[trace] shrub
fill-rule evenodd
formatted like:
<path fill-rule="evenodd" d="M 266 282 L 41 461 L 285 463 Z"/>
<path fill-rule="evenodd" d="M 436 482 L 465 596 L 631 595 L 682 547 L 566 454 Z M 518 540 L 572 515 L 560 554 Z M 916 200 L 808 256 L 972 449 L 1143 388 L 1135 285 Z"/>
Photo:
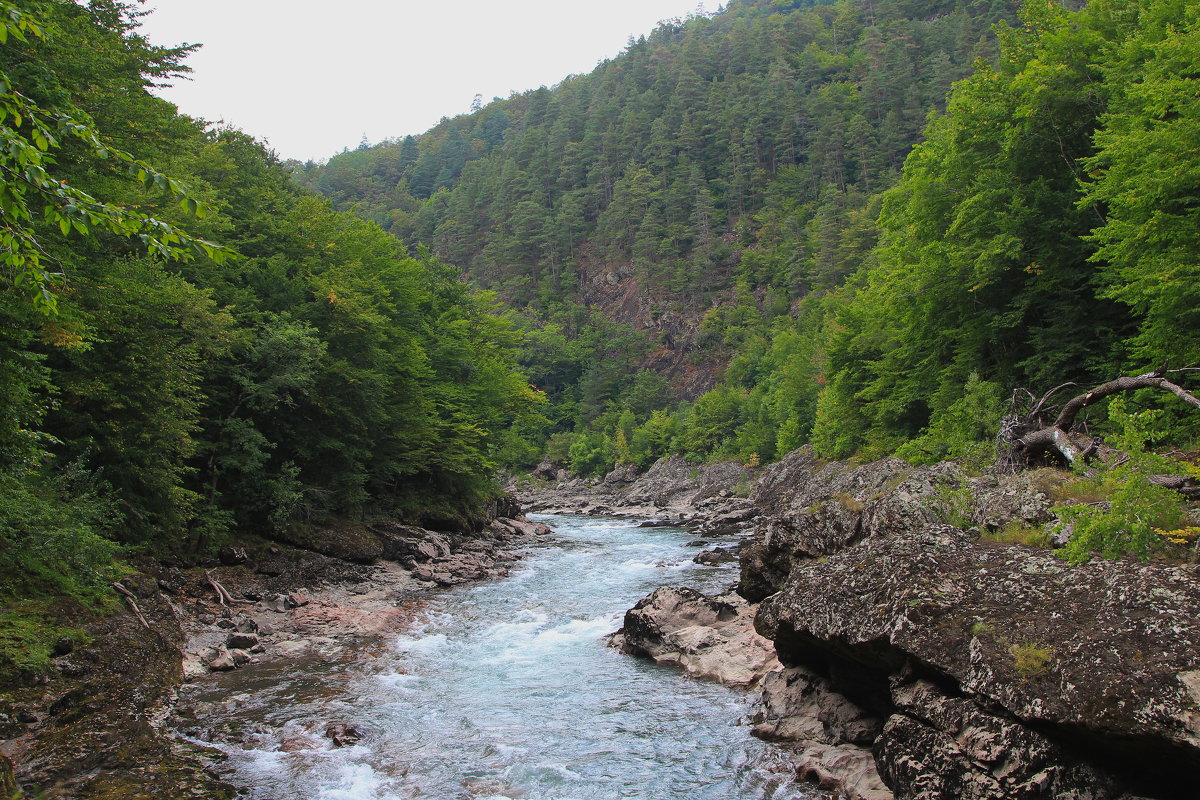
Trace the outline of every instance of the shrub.
<path fill-rule="evenodd" d="M 929 426 L 923 430 L 921 435 L 896 449 L 897 456 L 915 464 L 930 464 L 952 458 L 959 458 L 969 473 L 980 473 L 995 457 L 993 442 L 1002 412 L 1001 396 L 1002 390 L 999 384 L 982 380 L 972 372 L 963 388 L 962 396 L 943 410 L 934 414 Z"/>
<path fill-rule="evenodd" d="M 1192 465 L 1184 465 L 1150 451 L 1147 446 L 1163 437 L 1163 432 L 1155 426 L 1163 412 L 1153 409 L 1129 413 L 1122 398 L 1116 398 L 1110 403 L 1109 418 L 1120 428 L 1114 441 L 1127 455 L 1111 463 L 1098 465 L 1091 481 L 1107 501 L 1084 505 L 1067 505 L 1056 508 L 1059 517 L 1058 530 L 1070 530 L 1071 537 L 1062 554 L 1073 563 L 1082 563 L 1095 552 L 1109 559 L 1131 554 L 1144 561 L 1164 545 L 1164 539 L 1156 530 L 1176 530 L 1184 527 L 1186 516 L 1184 501 L 1176 492 L 1151 484 L 1147 478 L 1153 474 L 1177 473 L 1182 469 L 1196 470 Z"/>

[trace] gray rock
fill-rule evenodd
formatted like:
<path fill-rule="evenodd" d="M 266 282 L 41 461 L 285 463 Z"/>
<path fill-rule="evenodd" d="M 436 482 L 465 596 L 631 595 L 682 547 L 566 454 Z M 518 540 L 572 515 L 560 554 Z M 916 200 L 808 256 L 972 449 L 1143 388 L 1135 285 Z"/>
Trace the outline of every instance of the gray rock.
<path fill-rule="evenodd" d="M 704 550 L 694 556 L 693 561 L 700 564 L 715 565 L 736 562 L 738 559 L 738 548 L 734 547 L 728 548 L 717 548 L 709 550 Z"/>
<path fill-rule="evenodd" d="M 775 642 L 782 662 L 847 672 L 837 688 L 867 707 L 895 712 L 880 742 L 881 767 L 899 796 L 929 798 L 974 797 L 1002 798 L 1055 797 L 1091 786 L 1081 797 L 1109 797 L 1103 786 L 1115 776 L 1148 775 L 1136 790 L 1155 796 L 1184 792 L 1200 761 L 1200 586 L 1188 569 L 1103 560 L 1072 568 L 1048 552 L 1023 547 L 979 544 L 958 528 L 943 526 L 862 543 L 822 560 L 795 564 L 781 592 L 763 603 L 756 621 L 759 631 Z M 948 783 L 919 791 L 907 785 L 927 767 L 946 770 L 963 759 L 952 750 L 967 722 L 1005 749 L 1028 756 L 984 763 L 970 784 Z M 904 684 L 910 663 L 966 703 L 947 704 L 923 684 L 902 694 L 888 687 Z M 1042 764 L 1056 765 L 1053 774 L 1042 776 Z M 1078 752 L 1090 753 L 1095 763 L 1079 761 Z"/>
<path fill-rule="evenodd" d="M 230 652 L 222 650 L 216 655 L 207 660 L 205 663 L 208 669 L 212 671 L 230 671 L 235 669 L 238 665 Z"/>
<path fill-rule="evenodd" d="M 758 685 L 770 671 L 778 666 L 771 644 L 753 630 L 754 608 L 734 594 L 711 598 L 686 587 L 661 587 L 626 613 L 620 643 L 624 651 L 649 657 L 660 663 L 677 664 L 690 674 L 730 685 L 748 687 Z"/>
<path fill-rule="evenodd" d="M 220 549 L 218 556 L 220 561 L 223 565 L 230 566 L 242 564 L 248 561 L 249 557 L 247 552 L 243 547 L 225 546 Z"/>
<path fill-rule="evenodd" d="M 351 724 L 341 723 L 329 726 L 325 733 L 326 737 L 332 740 L 335 747 L 340 747 L 351 746 L 358 743 L 363 738 L 364 734 L 357 726 Z"/>
<path fill-rule="evenodd" d="M 229 635 L 226 641 L 227 648 L 234 649 L 248 650 L 259 643 L 259 639 L 257 635 L 253 633 L 245 633 L 237 632 Z"/>

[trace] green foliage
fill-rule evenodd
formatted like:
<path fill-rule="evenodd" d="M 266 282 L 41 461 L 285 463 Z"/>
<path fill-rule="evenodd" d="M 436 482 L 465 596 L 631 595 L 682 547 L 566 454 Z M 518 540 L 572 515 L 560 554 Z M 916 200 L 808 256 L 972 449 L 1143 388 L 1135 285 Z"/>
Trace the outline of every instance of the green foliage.
<path fill-rule="evenodd" d="M 1012 15 L 1014 2 L 875 3 L 870 16 L 853 0 L 830 3 L 733 3 L 720 13 L 667 22 L 591 73 L 495 102 L 473 113 L 443 121 L 424 134 L 349 152 L 296 170 L 296 178 L 410 243 L 421 243 L 532 317 L 522 363 L 549 399 L 547 435 L 581 426 L 616 439 L 612 413 L 628 407 L 641 425 L 655 409 L 667 410 L 692 379 L 691 368 L 711 370 L 733 358 L 722 384 L 740 399 L 734 415 L 716 419 L 716 396 L 699 402 L 694 431 L 680 416 L 679 447 L 698 458 L 773 458 L 808 441 L 816 417 L 825 312 L 811 292 L 827 292 L 873 257 L 880 189 L 892 184 L 929 111 L 942 106 L 950 82 L 967 74 L 974 59 L 995 54 L 989 26 Z M 644 332 L 605 342 L 614 327 L 586 305 L 630 317 L 635 295 Z M 629 456 L 640 463 L 645 452 L 625 430 Z M 703 315 L 706 319 L 692 347 L 690 324 Z M 647 364 L 670 371 L 653 383 Z"/>
<path fill-rule="evenodd" d="M 377 226 L 298 192 L 272 154 L 244 133 L 203 129 L 147 90 L 180 71 L 189 48 L 155 48 L 137 33 L 138 8 L 120 0 L 109 3 L 0 3 L 5 69 L 0 88 L 0 166 L 6 174 L 0 202 L 12 276 L 57 304 L 57 315 L 42 314 L 20 291 L 0 295 L 0 476 L 5 488 L 0 589 L 15 597 L 44 592 L 81 598 L 106 577 L 118 552 L 112 540 L 163 548 L 212 548 L 233 528 L 270 534 L 296 522 L 375 513 L 474 525 L 498 489 L 493 472 L 502 459 L 530 457 L 522 426 L 537 428 L 542 397 L 517 369 L 518 333 L 491 296 L 461 282 L 458 272 L 424 253 L 415 258 Z M 49 286 L 43 267 L 60 263 L 69 278 Z M 88 490 L 62 488 L 75 473 L 89 477 Z M 220 239 L 241 257 L 228 260 L 207 238 Z M 178 231 L 176 217 L 192 217 L 190 237 Z M 127 151 L 112 148 L 100 129 L 126 142 Z M 179 180 L 149 168 L 151 163 L 169 164 Z M 37 242 L 36 263 L 21 247 Z"/>
<path fill-rule="evenodd" d="M 973 525 L 972 513 L 974 509 L 973 497 L 969 486 L 958 486 L 943 484 L 936 487 L 935 492 L 935 509 L 940 520 L 944 523 L 965 529 Z"/>
<path fill-rule="evenodd" d="M 104 483 L 76 462 L 57 475 L 30 467 L 23 471 L 0 472 L 0 602 L 21 598 L 43 598 L 65 596 L 85 605 L 96 606 L 108 593 L 107 584 L 121 574 L 114 563 L 119 548 L 102 535 L 121 521 L 114 496 Z"/>
<path fill-rule="evenodd" d="M 601 477 L 613 468 L 617 455 L 613 441 L 602 433 L 596 432 L 584 432 L 576 437 L 570 446 L 568 453 L 570 469 L 578 475 L 586 477 Z"/>
<path fill-rule="evenodd" d="M 1061 554 L 1074 564 L 1083 563 L 1095 552 L 1108 559 L 1129 555 L 1146 560 L 1165 543 L 1156 529 L 1182 529 L 1187 517 L 1183 500 L 1176 492 L 1149 483 L 1147 477 L 1157 474 L 1179 474 L 1184 465 L 1148 450 L 1149 446 L 1165 436 L 1160 424 L 1163 414 L 1158 410 L 1129 411 L 1120 397 L 1110 401 L 1109 419 L 1118 427 L 1112 441 L 1127 454 L 1117 461 L 1098 465 L 1095 476 L 1088 481 L 1105 500 L 1100 502 L 1060 506 L 1055 509 L 1059 519 L 1057 531 L 1070 530 L 1070 539 Z"/>
<path fill-rule="evenodd" d="M 139 185 L 176 199 L 184 212 L 201 218 L 209 212 L 206 205 L 198 201 L 185 183 L 162 174 L 130 153 L 105 142 L 87 114 L 69 101 L 46 106 L 34 98 L 41 86 L 28 89 L 15 83 L 9 67 L 0 73 L 0 174 L 0 262 L 4 267 L 4 278 L 14 287 L 28 295 L 36 306 L 48 311 L 55 309 L 51 272 L 37 227 L 55 228 L 64 236 L 74 233 L 86 235 L 96 229 L 139 240 L 149 251 L 170 259 L 206 258 L 221 261 L 228 251 L 210 242 L 192 236 L 168 222 L 128 210 L 125 206 L 101 200 L 64 180 L 61 173 L 54 171 L 57 151 L 80 145 L 91 160 L 119 163 Z M 42 38 L 57 33 L 51 21 L 64 12 L 52 3 L 32 3 L 32 13 L 9 1 L 0 3 L 0 45 L 36 54 Z"/>
<path fill-rule="evenodd" d="M 1048 671 L 1053 659 L 1053 651 L 1048 647 L 1030 641 L 1009 646 L 1009 652 L 1013 659 L 1013 667 L 1017 674 L 1026 680 L 1031 680 L 1044 674 Z"/>
<path fill-rule="evenodd" d="M 1200 8 L 1194 3 L 1157 0 L 1135 5 L 1111 3 L 1113 11 L 1136 20 L 1133 34 L 1117 44 L 1103 63 L 1110 99 L 1095 138 L 1097 152 L 1083 163 L 1088 173 L 1081 203 L 1105 209 L 1105 222 L 1091 237 L 1099 246 L 1094 256 L 1104 294 L 1129 306 L 1139 320 L 1139 332 L 1132 345 L 1137 364 L 1160 363 L 1167 358 L 1180 365 L 1200 361 L 1200 345 L 1193 334 L 1200 326 L 1200 259 L 1195 244 L 1195 232 L 1200 225 L 1200 202 L 1196 201 L 1200 170 L 1200 78 L 1195 67 L 1200 46 Z"/>
<path fill-rule="evenodd" d="M 51 657 L 54 645 L 60 637 L 68 636 L 77 641 L 85 640 L 83 631 L 58 624 L 44 603 L 25 602 L 0 607 L 0 680 L 5 681 L 21 677 L 25 678 L 45 671 L 52 667 Z"/>
<path fill-rule="evenodd" d="M 968 471 L 979 472 L 994 456 L 993 442 L 1002 413 L 1002 388 L 999 384 L 980 380 L 978 373 L 971 373 L 962 391 L 962 396 L 943 410 L 934 413 L 930 425 L 917 437 L 910 440 L 896 450 L 895 455 L 916 464 L 930 464 L 952 458 L 962 459 Z"/>
<path fill-rule="evenodd" d="M 1001 544 L 1015 544 L 1044 549 L 1052 548 L 1052 540 L 1046 530 L 1041 526 L 1027 524 L 1015 519 L 996 530 L 986 532 L 981 536 L 981 540 Z"/>

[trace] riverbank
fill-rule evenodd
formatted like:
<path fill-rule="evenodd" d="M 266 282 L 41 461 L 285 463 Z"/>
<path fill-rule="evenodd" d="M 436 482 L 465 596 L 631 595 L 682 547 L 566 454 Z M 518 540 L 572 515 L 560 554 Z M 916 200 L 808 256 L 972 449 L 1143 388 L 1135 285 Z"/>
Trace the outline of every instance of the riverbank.
<path fill-rule="evenodd" d="M 861 465 L 823 461 L 804 448 L 759 473 L 742 511 L 753 521 L 740 556 L 739 598 L 697 596 L 685 588 L 659 589 L 626 614 L 625 648 L 704 677 L 742 676 L 766 643 L 782 666 L 748 680 L 762 695 L 754 732 L 791 750 L 796 771 L 853 800 L 1022 800 L 1069 797 L 1081 800 L 1188 797 L 1200 754 L 1200 567 L 1164 550 L 1158 563 L 1096 560 L 1073 567 L 1054 554 L 1058 508 L 1073 501 L 1070 474 L 1052 470 L 1016 475 L 967 476 L 953 462 L 918 468 L 893 458 Z M 623 495 L 599 483 L 590 491 L 618 503 Z M 745 635 L 748 618 L 762 641 Z M 696 529 L 714 523 L 692 517 Z"/>
<path fill-rule="evenodd" d="M 0 765 L 0 777 L 38 798 L 232 798 L 236 789 L 208 773 L 208 765 L 221 754 L 177 738 L 170 729 L 185 724 L 188 710 L 175 707 L 179 687 L 188 677 L 274 661 L 299 661 L 308 656 L 333 657 L 349 648 L 403 631 L 433 589 L 504 575 L 524 544 L 547 531 L 512 509 L 515 517 L 495 519 L 486 530 L 469 534 L 441 533 L 380 521 L 356 539 L 356 547 L 378 545 L 374 563 L 361 563 L 278 542 L 250 541 L 222 550 L 220 563 L 185 568 L 175 563 L 143 562 L 141 573 L 122 579 L 128 609 L 89 626 L 88 640 L 73 643 L 54 660 L 54 671 L 5 692 L 0 716 L 0 750 L 11 766 Z M 315 544 L 330 553 L 345 546 L 340 525 L 323 538 L 320 531 L 307 531 Z"/>

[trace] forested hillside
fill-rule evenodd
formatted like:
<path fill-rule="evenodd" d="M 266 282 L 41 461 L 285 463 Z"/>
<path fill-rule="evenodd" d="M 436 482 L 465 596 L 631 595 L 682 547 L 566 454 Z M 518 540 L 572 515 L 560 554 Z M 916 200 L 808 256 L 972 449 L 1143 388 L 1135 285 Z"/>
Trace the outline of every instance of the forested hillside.
<path fill-rule="evenodd" d="M 721 13 L 665 23 L 589 74 L 502 100 L 443 123 L 421 136 L 348 152 L 300 171 L 300 181 L 385 227 L 411 246 L 424 245 L 525 312 L 531 321 L 524 361 L 532 380 L 551 397 L 550 426 L 525 432 L 583 472 L 599 473 L 621 458 L 645 464 L 670 450 L 706 456 L 775 457 L 778 428 L 787 444 L 801 444 L 811 428 L 815 370 L 796 365 L 796 348 L 809 348 L 812 336 L 800 333 L 766 371 L 799 370 L 781 399 L 773 412 L 744 407 L 741 388 L 706 395 L 740 349 L 750 329 L 792 314 L 799 302 L 829 292 L 862 266 L 876 242 L 877 192 L 893 185 L 930 112 L 942 107 L 952 82 L 996 57 L 995 22 L 1016 19 L 1014 2 L 814 2 L 734 1 Z M 700 404 L 667 414 L 678 399 Z"/>
<path fill-rule="evenodd" d="M 495 102 L 414 137 L 342 154 L 323 166 L 298 168 L 300 180 L 384 226 L 411 246 L 422 243 L 526 311 L 531 320 L 524 360 L 531 376 L 551 396 L 550 426 L 527 432 L 580 472 L 597 475 L 622 460 L 644 465 L 667 452 L 764 462 L 809 441 L 827 456 L 899 452 L 918 461 L 962 454 L 992 436 L 1009 392 L 1196 362 L 1196 2 L 1099 0 L 1084 7 L 1041 0 L 1018 4 L 975 2 L 745 2 L 713 15 L 666 23 L 588 75 Z"/>
<path fill-rule="evenodd" d="M 4 253 L 0 310 L 0 521 L 0 661 L 24 652 L 21 636 L 53 637 L 53 626 L 26 625 L 53 596 L 92 603 L 106 587 L 119 544 L 190 554 L 209 552 L 232 532 L 276 535 L 298 526 L 379 514 L 461 528 L 483 518 L 485 504 L 498 493 L 494 472 L 505 429 L 542 402 L 516 367 L 516 335 L 489 297 L 460 282 L 457 270 L 429 256 L 413 257 L 378 227 L 297 189 L 271 153 L 240 131 L 205 129 L 147 90 L 183 70 L 188 48 L 160 48 L 138 35 L 138 4 L 102 0 L 82 6 L 71 2 L 0 3 L 0 143 L 0 252 Z"/>

